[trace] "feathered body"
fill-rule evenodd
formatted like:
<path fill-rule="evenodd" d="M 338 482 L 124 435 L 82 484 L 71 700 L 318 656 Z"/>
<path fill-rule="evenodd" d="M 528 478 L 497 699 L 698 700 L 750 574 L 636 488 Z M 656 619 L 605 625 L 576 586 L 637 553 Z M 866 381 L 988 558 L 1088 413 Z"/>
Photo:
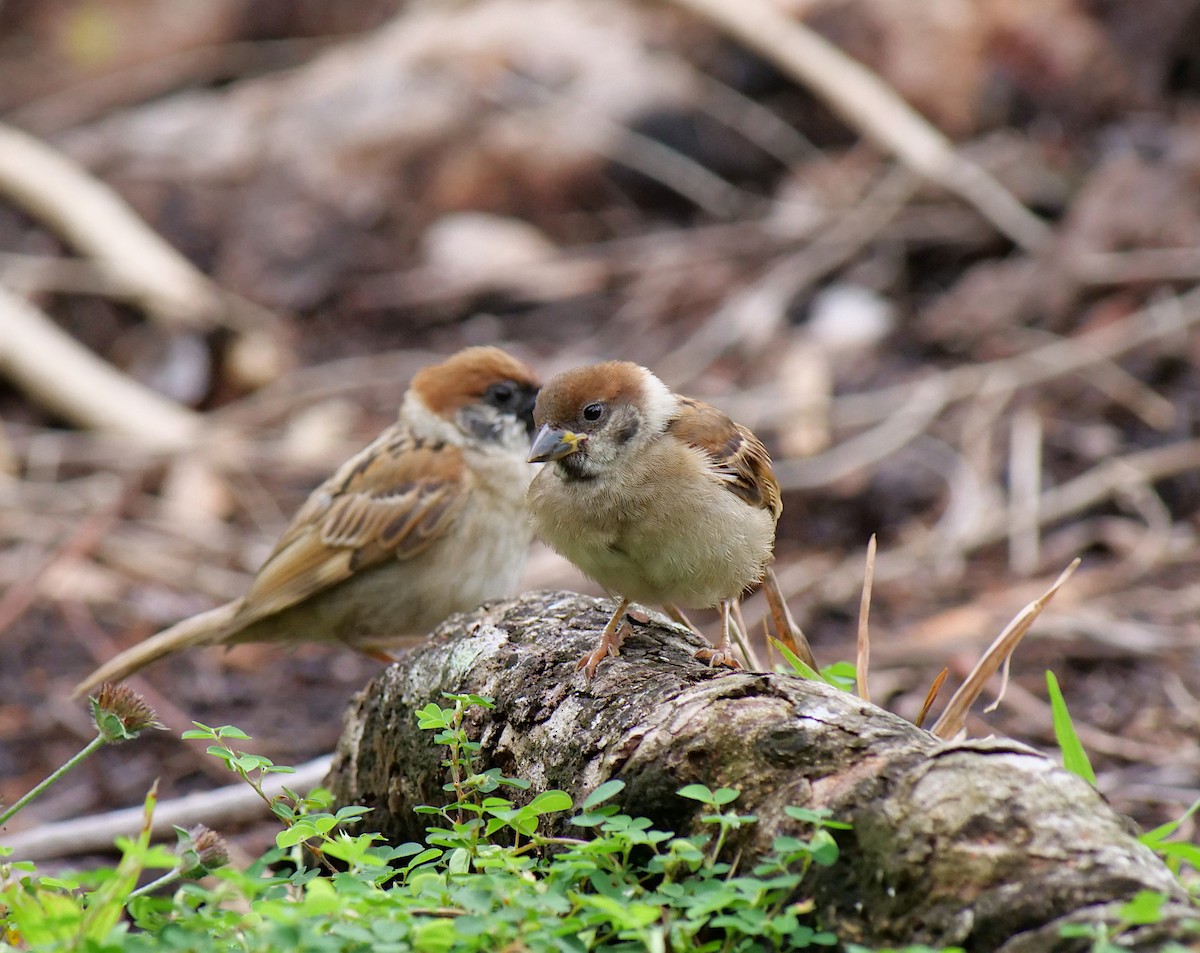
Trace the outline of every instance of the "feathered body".
<path fill-rule="evenodd" d="M 127 650 L 91 674 L 75 690 L 80 695 L 101 682 L 119 680 L 159 658 L 189 646 L 249 642 L 337 641 L 365 651 L 376 651 L 401 638 L 426 633 L 451 614 L 516 591 L 532 536 L 522 506 L 534 469 L 525 460 L 532 423 L 531 412 L 538 385 L 532 370 L 498 348 L 470 348 L 416 374 L 394 423 L 309 495 L 241 598 L 184 621 Z"/>
<path fill-rule="evenodd" d="M 675 394 L 647 369 L 627 362 L 609 362 L 566 372 L 545 385 L 535 409 L 535 422 L 542 426 L 530 459 L 551 462 L 537 475 L 529 490 L 529 509 L 536 534 L 623 602 L 689 607 L 723 606 L 760 580 L 772 555 L 775 527 L 783 506 L 767 453 L 759 439 L 710 404 Z"/>

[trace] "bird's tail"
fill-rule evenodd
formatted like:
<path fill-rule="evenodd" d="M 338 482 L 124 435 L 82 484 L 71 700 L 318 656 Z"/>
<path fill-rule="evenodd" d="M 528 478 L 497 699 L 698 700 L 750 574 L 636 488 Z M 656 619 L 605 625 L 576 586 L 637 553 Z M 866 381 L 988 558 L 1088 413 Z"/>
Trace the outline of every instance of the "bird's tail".
<path fill-rule="evenodd" d="M 157 660 L 185 648 L 222 643 L 235 629 L 232 621 L 240 605 L 240 599 L 188 618 L 127 649 L 100 666 L 78 684 L 71 695 L 78 699 L 104 682 L 118 682 Z"/>

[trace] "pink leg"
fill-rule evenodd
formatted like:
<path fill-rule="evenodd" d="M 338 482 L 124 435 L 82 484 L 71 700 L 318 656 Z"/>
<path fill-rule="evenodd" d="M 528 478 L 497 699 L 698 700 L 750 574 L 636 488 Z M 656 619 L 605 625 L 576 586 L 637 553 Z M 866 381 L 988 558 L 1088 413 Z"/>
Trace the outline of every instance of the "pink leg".
<path fill-rule="evenodd" d="M 694 654 L 696 658 L 707 662 L 711 667 L 722 666 L 741 669 L 741 665 L 733 655 L 730 637 L 729 605 L 727 600 L 722 600 L 719 604 L 721 619 L 721 636 L 720 641 L 716 648 L 707 648 L 699 650 Z"/>
<path fill-rule="evenodd" d="M 625 637 L 632 631 L 628 623 L 621 624 L 630 600 L 623 598 L 610 619 L 594 649 L 580 660 L 576 670 L 583 670 L 588 679 L 593 678 L 600 663 L 608 656 L 619 657 L 619 651 Z"/>

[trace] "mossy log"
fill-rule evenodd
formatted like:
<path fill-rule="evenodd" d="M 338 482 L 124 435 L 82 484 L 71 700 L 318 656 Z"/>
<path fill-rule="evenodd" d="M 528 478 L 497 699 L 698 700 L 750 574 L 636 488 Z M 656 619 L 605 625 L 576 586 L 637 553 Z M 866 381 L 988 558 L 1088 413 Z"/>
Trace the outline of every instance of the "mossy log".
<path fill-rule="evenodd" d="M 590 683 L 574 667 L 606 622 L 612 603 L 567 593 L 533 593 L 448 620 L 429 642 L 409 652 L 361 693 L 350 710 L 329 780 L 338 802 L 371 806 L 370 824 L 394 841 L 421 839 L 427 819 L 412 812 L 415 805 L 445 802 L 443 754 L 416 725 L 415 711 L 449 691 L 493 697 L 495 710 L 472 709 L 469 726 L 487 765 L 532 782 L 531 792 L 560 787 L 579 801 L 610 777 L 627 782 L 620 799 L 625 812 L 650 818 L 661 829 L 695 831 L 698 805 L 675 794 L 689 782 L 740 789 L 737 808 L 760 819 L 732 849 L 740 850 L 743 869 L 780 834 L 801 832 L 783 810 L 788 805 L 826 809 L 853 828 L 837 834 L 843 857 L 832 867 L 814 870 L 801 888 L 822 924 L 844 940 L 876 946 L 924 943 L 1007 953 L 1080 949 L 1079 942 L 1060 938 L 1062 924 L 1084 921 L 1117 923 L 1119 906 L 1143 889 L 1170 897 L 1159 923 L 1122 934 L 1133 949 L 1159 949 L 1166 939 L 1184 936 L 1193 910 L 1178 882 L 1096 790 L 1028 746 L 1001 739 L 943 742 L 893 714 L 820 683 L 786 675 L 711 670 L 692 658 L 699 637 L 656 616 L 635 627 L 619 658 L 607 660 Z"/>

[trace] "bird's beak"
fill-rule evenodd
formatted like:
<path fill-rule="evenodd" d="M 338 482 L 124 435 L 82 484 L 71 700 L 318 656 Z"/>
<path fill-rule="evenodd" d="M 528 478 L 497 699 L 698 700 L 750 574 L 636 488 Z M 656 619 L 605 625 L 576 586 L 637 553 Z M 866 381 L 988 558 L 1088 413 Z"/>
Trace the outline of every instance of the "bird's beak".
<path fill-rule="evenodd" d="M 529 463 L 548 462 L 558 460 L 580 450 L 587 439 L 587 435 L 544 425 L 533 442 L 528 459 Z"/>

